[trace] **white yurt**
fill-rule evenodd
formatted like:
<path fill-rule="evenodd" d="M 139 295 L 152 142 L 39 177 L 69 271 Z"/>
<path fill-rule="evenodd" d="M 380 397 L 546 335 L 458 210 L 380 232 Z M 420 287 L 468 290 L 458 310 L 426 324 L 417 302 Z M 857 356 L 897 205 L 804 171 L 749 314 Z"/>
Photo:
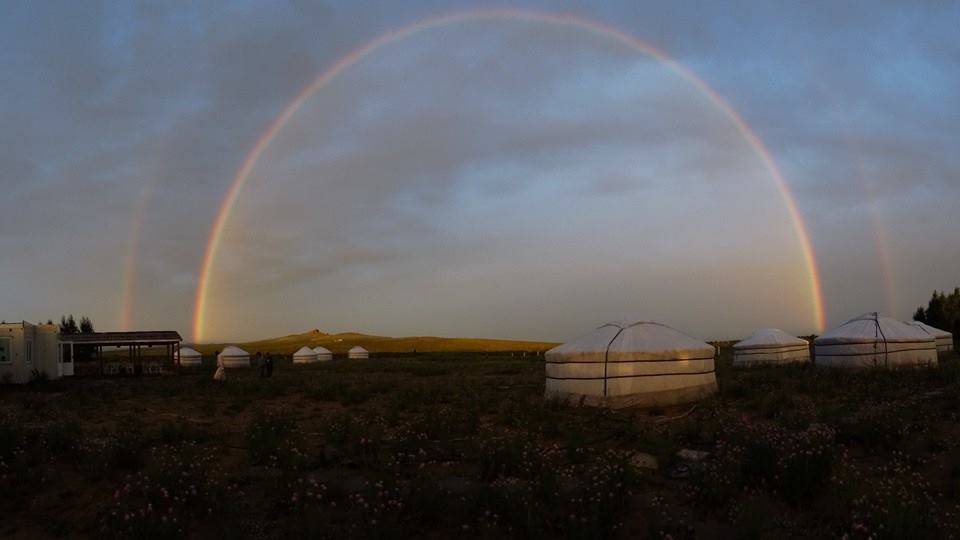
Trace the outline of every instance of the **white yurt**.
<path fill-rule="evenodd" d="M 815 340 L 815 363 L 819 366 L 846 368 L 889 367 L 899 367 L 937 364 L 937 347 L 934 338 L 921 329 L 894 319 L 880 316 L 875 312 L 861 315 L 826 333 Z"/>
<path fill-rule="evenodd" d="M 321 346 L 316 346 L 313 350 L 317 357 L 318 361 L 329 361 L 333 359 L 333 353 L 329 350 Z"/>
<path fill-rule="evenodd" d="M 312 349 L 306 346 L 303 346 L 293 354 L 293 364 L 303 364 L 316 363 L 318 360 L 316 352 Z"/>
<path fill-rule="evenodd" d="M 223 367 L 227 368 L 250 367 L 250 357 L 248 353 L 239 347 L 233 346 L 228 346 L 218 354 L 218 360 L 221 360 Z"/>
<path fill-rule="evenodd" d="M 196 367 L 202 365 L 202 355 L 197 351 L 188 347 L 180 347 L 178 352 L 177 361 L 181 367 Z"/>
<path fill-rule="evenodd" d="M 775 328 L 765 328 L 757 331 L 750 337 L 737 343 L 733 346 L 734 352 L 733 367 L 742 367 L 758 365 L 780 365 L 792 363 L 801 363 L 810 361 L 809 343 L 805 340 Z"/>
<path fill-rule="evenodd" d="M 360 346 L 355 346 L 348 351 L 348 359 L 365 359 L 369 358 L 369 352 L 364 348 Z"/>
<path fill-rule="evenodd" d="M 655 322 L 630 322 L 607 323 L 588 334 L 547 351 L 545 355 L 546 367 L 546 398 L 560 399 L 572 404 L 618 408 L 632 406 L 666 406 L 697 401 L 716 393 L 718 389 L 715 374 L 715 347 L 672 328 Z"/>
<path fill-rule="evenodd" d="M 935 338 L 937 346 L 938 352 L 949 352 L 953 350 L 953 334 L 950 332 L 936 328 L 919 321 L 910 321 L 906 323 L 915 326 L 923 330 L 927 333 Z"/>

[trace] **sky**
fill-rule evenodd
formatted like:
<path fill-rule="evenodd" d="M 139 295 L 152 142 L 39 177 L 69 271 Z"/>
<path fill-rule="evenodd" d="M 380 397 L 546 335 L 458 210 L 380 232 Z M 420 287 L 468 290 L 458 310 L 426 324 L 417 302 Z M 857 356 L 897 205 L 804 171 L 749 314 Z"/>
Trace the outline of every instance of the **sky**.
<path fill-rule="evenodd" d="M 769 325 L 802 335 L 819 331 L 811 275 L 789 204 L 795 204 L 813 247 L 827 328 L 870 310 L 906 319 L 936 290 L 960 286 L 960 164 L 956 128 L 960 123 L 960 4 L 947 2 L 530 2 L 409 2 L 7 2 L 0 18 L 0 319 L 39 321 L 70 313 L 90 316 L 99 330 L 176 329 L 189 341 L 242 341 L 306 331 L 568 340 L 614 319 L 656 320 L 705 339 L 733 339 Z M 242 166 L 269 128 L 301 92 L 346 56 L 385 35 L 438 16 L 469 12 L 475 15 L 405 34 L 360 56 L 308 96 L 251 161 L 210 260 L 203 324 L 195 329 L 197 295 L 212 229 Z M 765 150 L 788 186 L 784 192 L 764 158 Z M 737 123 L 738 116 L 763 145 L 754 144 Z M 576 24 L 553 23 L 546 14 L 563 14 Z M 510 11 L 498 17 L 478 16 L 493 9 Z"/>

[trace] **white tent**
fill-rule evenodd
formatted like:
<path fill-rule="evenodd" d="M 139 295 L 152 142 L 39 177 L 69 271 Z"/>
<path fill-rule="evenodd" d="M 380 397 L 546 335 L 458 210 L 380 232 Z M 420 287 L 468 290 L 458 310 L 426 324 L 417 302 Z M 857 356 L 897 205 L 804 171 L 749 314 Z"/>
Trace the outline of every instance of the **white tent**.
<path fill-rule="evenodd" d="M 590 333 L 546 352 L 546 398 L 561 399 L 573 404 L 614 407 L 641 406 L 665 406 L 696 401 L 717 393 L 714 362 L 715 348 L 711 345 L 691 337 L 665 325 L 652 322 L 617 322 L 603 325 Z"/>
<path fill-rule="evenodd" d="M 348 351 L 348 359 L 364 359 L 369 358 L 369 352 L 361 346 L 355 346 Z"/>
<path fill-rule="evenodd" d="M 177 360 L 181 367 L 196 367 L 201 365 L 202 361 L 202 355 L 197 351 L 188 347 L 180 347 Z"/>
<path fill-rule="evenodd" d="M 318 361 L 328 361 L 333 359 L 333 353 L 329 350 L 321 346 L 316 346 L 313 350 L 317 357 Z"/>
<path fill-rule="evenodd" d="M 235 346 L 228 346 L 218 354 L 218 360 L 221 360 L 224 368 L 250 367 L 250 356 L 246 351 Z"/>
<path fill-rule="evenodd" d="M 316 363 L 318 360 L 316 352 L 312 349 L 306 346 L 303 346 L 293 354 L 293 364 L 301 364 Z"/>
<path fill-rule="evenodd" d="M 938 352 L 949 352 L 953 350 L 953 334 L 949 332 L 931 326 L 919 321 L 909 321 L 908 324 L 918 327 L 935 338 Z"/>
<path fill-rule="evenodd" d="M 915 326 L 909 325 L 894 319 L 880 316 L 876 313 L 867 313 L 851 320 L 815 339 L 815 363 L 819 366 L 849 368 L 882 367 L 896 367 L 937 364 L 937 347 L 933 337 Z"/>
<path fill-rule="evenodd" d="M 757 331 L 750 337 L 734 345 L 734 355 L 733 366 L 738 367 L 757 365 L 779 365 L 791 363 L 801 363 L 810 361 L 809 343 L 805 340 L 791 335 L 781 330 L 774 328 L 765 328 Z"/>

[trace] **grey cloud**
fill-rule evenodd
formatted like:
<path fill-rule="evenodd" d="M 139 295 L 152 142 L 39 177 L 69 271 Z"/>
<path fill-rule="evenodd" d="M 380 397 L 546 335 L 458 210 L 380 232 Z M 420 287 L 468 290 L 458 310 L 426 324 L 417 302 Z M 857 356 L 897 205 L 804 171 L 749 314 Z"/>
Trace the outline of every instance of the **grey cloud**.
<path fill-rule="evenodd" d="M 473 215 L 469 201 L 513 213 L 529 187 L 561 173 L 566 182 L 550 193 L 584 197 L 584 208 L 601 208 L 589 200 L 638 200 L 669 177 L 701 198 L 715 193 L 719 205 L 728 204 L 722 187 L 741 175 L 761 175 L 741 140 L 706 106 L 691 107 L 691 96 L 654 86 L 642 57 L 603 38 L 538 26 L 516 32 L 501 24 L 439 30 L 377 53 L 310 102 L 263 157 L 240 200 L 223 257 L 265 269 L 255 280 L 259 303 L 343 287 L 373 303 L 377 295 L 400 302 L 418 301 L 425 321 L 433 305 L 451 321 L 458 305 L 474 302 L 476 313 L 464 318 L 486 332 L 528 319 L 521 332 L 554 337 L 580 326 L 542 298 L 565 295 L 587 312 L 582 318 L 603 318 L 616 294 L 597 284 L 557 277 L 527 295 L 515 318 L 499 322 L 495 302 L 463 289 L 446 300 L 415 300 L 416 292 L 392 291 L 377 280 L 401 277 L 411 289 L 429 290 L 431 245 L 447 249 L 436 261 L 464 272 L 474 258 L 456 250 L 457 239 L 504 232 L 482 221 L 471 231 L 450 209 Z M 391 28 L 472 3 L 365 4 L 366 9 L 333 3 L 291 3 L 275 6 L 170 3 L 129 6 L 87 2 L 15 5 L 0 20 L 0 83 L 5 93 L 0 109 L 0 184 L 17 205 L 0 214 L 0 248 L 13 256 L 0 261 L 3 302 L 32 320 L 66 308 L 89 312 L 109 326 L 116 316 L 123 262 L 135 219 L 143 219 L 137 290 L 137 322 L 186 330 L 198 267 L 215 213 L 234 174 L 261 132 L 303 86 L 344 53 Z M 833 319 L 853 305 L 867 305 L 884 285 L 858 274 L 876 267 L 870 204 L 880 205 L 893 240 L 900 256 L 927 260 L 926 268 L 955 268 L 955 257 L 917 241 L 922 230 L 943 239 L 957 222 L 946 209 L 960 200 L 960 165 L 953 146 L 960 81 L 955 25 L 957 7 L 947 4 L 772 4 L 760 1 L 723 4 L 573 2 L 563 8 L 613 24 L 657 45 L 695 69 L 737 108 L 768 144 L 797 192 L 823 262 Z M 931 280 L 949 288 L 943 273 L 911 271 L 903 263 L 901 305 Z M 710 329 L 711 321 L 686 315 L 664 298 L 642 299 L 668 317 Z M 357 325 L 364 320 L 338 292 L 328 317 Z M 500 239 L 484 245 L 483 257 L 494 257 L 520 244 Z M 415 328 L 417 317 L 391 322 L 392 310 L 379 323 L 399 331 Z M 560 226 L 564 220 L 536 206 L 528 211 Z M 593 95 L 578 94 L 576 83 L 601 82 Z M 286 314 L 276 324 L 292 331 L 301 319 Z M 221 286 L 241 285 L 250 277 L 225 275 Z M 562 246 L 565 239 L 533 236 L 532 242 Z M 625 107 L 630 96 L 656 110 Z M 624 156 L 639 147 L 632 170 Z M 451 331 L 470 331 L 469 325 L 450 322 Z M 302 230 L 295 216 L 310 216 Z M 428 262 L 410 263 L 411 252 Z M 266 221 L 277 230 L 257 230 Z M 377 86 L 394 80 L 394 90 Z"/>

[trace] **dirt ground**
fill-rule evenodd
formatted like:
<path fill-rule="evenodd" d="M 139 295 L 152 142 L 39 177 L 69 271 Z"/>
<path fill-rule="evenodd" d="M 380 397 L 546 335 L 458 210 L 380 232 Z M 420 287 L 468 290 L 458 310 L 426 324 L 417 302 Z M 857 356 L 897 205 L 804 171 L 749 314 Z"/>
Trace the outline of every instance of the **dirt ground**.
<path fill-rule="evenodd" d="M 723 348 L 718 368 L 719 396 L 693 406 L 664 410 L 583 410 L 543 400 L 543 359 L 459 354 L 330 362 L 303 367 L 280 362 L 272 379 L 261 380 L 253 369 L 230 370 L 225 384 L 212 381 L 212 366 L 161 377 L 62 380 L 0 390 L 0 537 L 267 538 L 542 537 L 581 538 L 944 538 L 960 536 L 960 361 L 951 353 L 934 369 L 837 373 L 806 366 L 732 370 L 729 351 Z"/>

